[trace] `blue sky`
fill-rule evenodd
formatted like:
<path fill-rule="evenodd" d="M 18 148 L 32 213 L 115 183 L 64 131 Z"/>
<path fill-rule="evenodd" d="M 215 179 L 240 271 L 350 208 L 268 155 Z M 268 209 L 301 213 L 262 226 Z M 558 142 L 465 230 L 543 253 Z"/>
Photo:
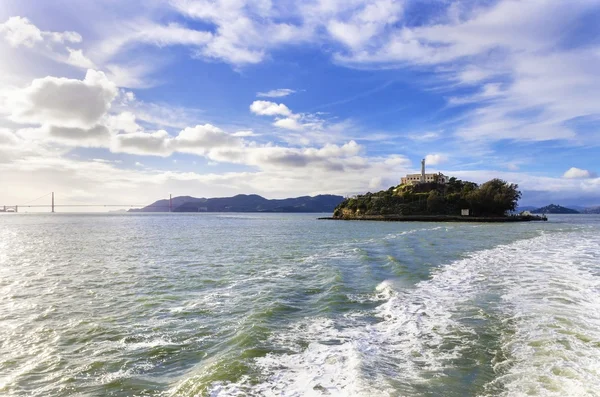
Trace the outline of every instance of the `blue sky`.
<path fill-rule="evenodd" d="M 19 203 L 54 190 L 63 203 L 146 203 L 171 194 L 210 197 L 254 192 L 270 198 L 325 193 L 348 195 L 398 184 L 400 177 L 419 168 L 420 159 L 426 157 L 429 169 L 481 183 L 496 176 L 519 184 L 524 193 L 522 204 L 600 205 L 599 153 L 600 93 L 600 2 L 593 0 L 556 1 L 334 0 L 289 1 L 205 0 L 59 1 L 3 0 L 0 8 L 0 178 L 7 189 L 0 194 L 3 203 Z"/>

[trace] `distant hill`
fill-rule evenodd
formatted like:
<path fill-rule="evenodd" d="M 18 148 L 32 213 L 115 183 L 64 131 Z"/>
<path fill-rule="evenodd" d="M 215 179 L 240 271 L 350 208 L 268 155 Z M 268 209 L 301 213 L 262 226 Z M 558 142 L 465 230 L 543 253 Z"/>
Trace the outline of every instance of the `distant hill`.
<path fill-rule="evenodd" d="M 600 206 L 596 207 L 585 208 L 585 209 L 581 211 L 581 213 L 588 214 L 600 214 Z"/>
<path fill-rule="evenodd" d="M 538 208 L 530 212 L 540 214 L 579 214 L 579 211 L 572 209 L 560 206 L 560 205 L 551 204 L 544 207 Z"/>
<path fill-rule="evenodd" d="M 240 194 L 232 197 L 210 198 L 198 198 L 187 196 L 180 196 L 172 198 L 172 212 L 306 212 L 332 212 L 338 204 L 344 200 L 344 197 L 333 195 L 319 195 L 314 197 L 308 196 L 284 199 L 267 199 L 258 195 L 244 195 Z M 130 210 L 130 212 L 169 212 L 169 199 L 159 200 L 143 208 Z"/>

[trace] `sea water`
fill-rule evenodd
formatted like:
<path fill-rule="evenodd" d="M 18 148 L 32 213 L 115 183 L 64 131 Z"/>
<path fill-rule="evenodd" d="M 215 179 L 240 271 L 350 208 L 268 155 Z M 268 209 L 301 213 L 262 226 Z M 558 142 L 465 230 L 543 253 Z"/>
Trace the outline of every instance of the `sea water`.
<path fill-rule="evenodd" d="M 592 215 L 550 216 L 550 221 L 512 224 L 418 223 L 318 221 L 315 214 L 5 214 L 0 217 L 0 396 L 577 396 L 600 395 L 600 217 Z"/>

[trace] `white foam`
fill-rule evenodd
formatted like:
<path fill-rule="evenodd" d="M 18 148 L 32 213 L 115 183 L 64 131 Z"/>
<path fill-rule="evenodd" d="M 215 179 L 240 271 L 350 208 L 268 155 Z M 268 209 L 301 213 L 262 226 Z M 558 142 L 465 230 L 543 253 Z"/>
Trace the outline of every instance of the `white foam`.
<path fill-rule="evenodd" d="M 317 318 L 295 324 L 290 331 L 271 340 L 275 345 L 297 351 L 294 353 L 276 355 L 272 354 L 256 359 L 256 365 L 264 375 L 265 381 L 258 384 L 252 384 L 247 376 L 236 383 L 225 383 L 221 382 L 213 384 L 210 391 L 210 396 L 236 396 L 241 395 L 278 396 L 294 397 L 301 396 L 370 396 L 376 387 L 364 379 L 361 368 L 365 347 L 361 335 L 355 335 L 356 329 L 339 330 L 331 319 Z M 379 388 L 377 395 L 389 395 L 390 390 Z M 302 348 L 299 342 L 311 341 L 306 348 Z"/>
<path fill-rule="evenodd" d="M 502 308 L 506 316 L 506 321 L 512 323 L 514 334 L 504 335 L 502 349 L 507 359 L 496 364 L 499 377 L 488 386 L 491 395 L 498 395 L 494 388 L 500 386 L 506 396 L 530 394 L 549 396 L 594 396 L 600 389 L 600 279 L 597 274 L 600 262 L 598 237 L 594 232 L 547 235 L 530 241 L 517 244 L 521 251 L 507 250 L 503 252 L 505 260 L 513 266 L 501 268 L 495 281 L 505 290 Z M 525 251 L 526 257 L 519 254 Z"/>
<path fill-rule="evenodd" d="M 499 337 L 503 358 L 498 362 L 480 363 L 494 370 L 496 379 L 484 386 L 484 395 L 518 396 L 528 394 L 555 396 L 577 396 L 594 395 L 600 388 L 600 291 L 598 238 L 595 234 L 578 232 L 549 234 L 480 252 L 437 269 L 431 278 L 403 291 L 395 290 L 392 282 L 386 281 L 377 286 L 374 296 L 385 300 L 373 313 L 382 321 L 368 325 L 356 312 L 337 319 L 308 319 L 291 327 L 289 331 L 272 337 L 274 347 L 290 350 L 289 354 L 270 354 L 254 361 L 263 376 L 259 381 L 245 378 L 236 383 L 214 383 L 210 395 L 312 396 L 323 395 L 342 396 L 418 394 L 418 387 L 445 376 L 462 356 L 478 342 L 477 331 L 463 318 L 477 319 L 477 309 L 486 306 L 503 320 Z"/>

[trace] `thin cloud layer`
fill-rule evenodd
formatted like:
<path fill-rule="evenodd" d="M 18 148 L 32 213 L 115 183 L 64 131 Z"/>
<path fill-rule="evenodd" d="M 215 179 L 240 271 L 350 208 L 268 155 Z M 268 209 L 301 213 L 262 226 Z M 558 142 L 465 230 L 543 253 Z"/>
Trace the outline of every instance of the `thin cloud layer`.
<path fill-rule="evenodd" d="M 296 92 L 297 91 L 290 89 L 285 88 L 281 89 L 278 89 L 272 90 L 265 92 L 259 92 L 255 95 L 258 97 L 262 97 L 275 98 L 284 97 L 292 94 Z"/>

